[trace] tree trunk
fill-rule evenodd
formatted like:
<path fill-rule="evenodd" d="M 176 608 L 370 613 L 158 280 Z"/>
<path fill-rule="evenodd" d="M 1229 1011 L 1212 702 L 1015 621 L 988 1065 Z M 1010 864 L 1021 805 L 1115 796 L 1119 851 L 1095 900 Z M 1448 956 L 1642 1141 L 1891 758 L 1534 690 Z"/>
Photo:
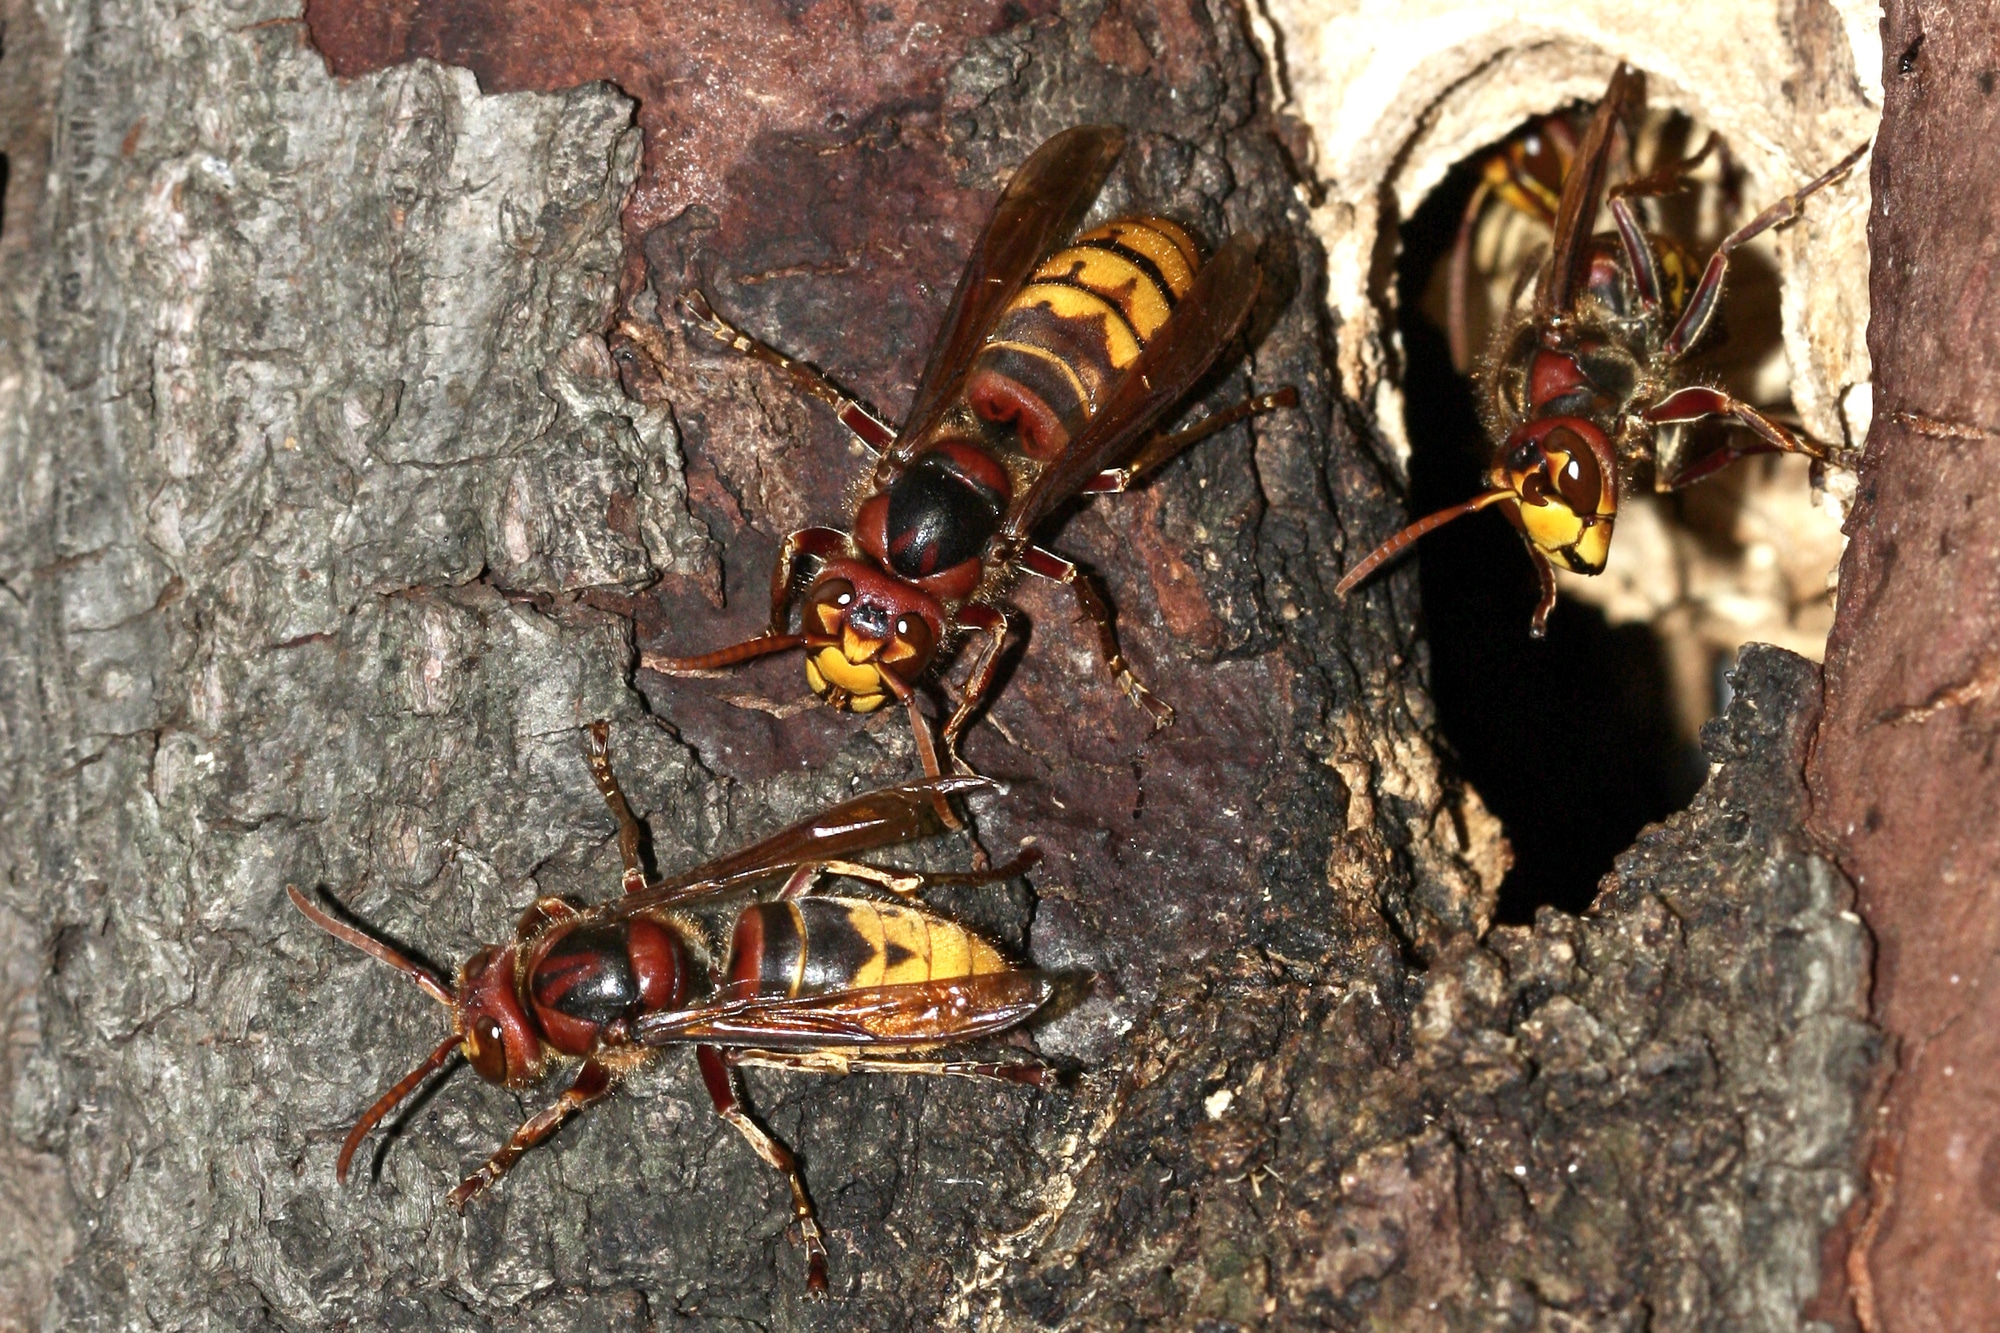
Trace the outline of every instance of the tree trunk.
<path fill-rule="evenodd" d="M 308 6 L 98 0 L 63 12 L 16 3 L 7 22 L 8 159 L 0 439 L 5 454 L 0 927 L 8 968 L 6 1192 L 33 1224 L 1 1239 L 0 1324 L 57 1327 L 1100 1327 L 1793 1329 L 1827 1277 L 1822 1247 L 1854 1203 L 1879 1038 L 1867 1021 L 1870 948 L 1845 878 L 1807 835 L 1806 754 L 1821 720 L 1819 669 L 1777 649 L 1745 653 L 1700 796 L 1622 856 L 1590 914 L 1492 925 L 1507 853 L 1497 823 L 1441 753 L 1407 573 L 1391 594 L 1333 598 L 1340 571 L 1402 519 L 1395 453 L 1340 391 L 1342 336 L 1298 125 L 1276 114 L 1249 15 L 1221 2 L 720 7 Z M 284 885 L 323 886 L 398 941 L 445 965 L 502 936 L 536 894 L 613 895 L 618 850 L 582 756 L 581 724 L 611 718 L 614 762 L 667 870 L 687 866 L 916 763 L 902 719 L 811 708 L 793 659 L 718 680 L 670 680 L 636 668 L 640 647 L 695 653 L 753 633 L 778 539 L 800 524 L 844 522 L 843 492 L 863 466 L 837 426 L 763 368 L 687 335 L 669 302 L 694 280 L 739 324 L 827 370 L 892 417 L 907 402 L 965 255 L 1006 175 L 1050 132 L 1088 120 L 1126 124 L 1132 140 L 1101 205 L 1264 236 L 1268 291 L 1243 358 L 1202 386 L 1205 405 L 1292 383 L 1302 404 L 1205 442 L 1134 494 L 1074 507 L 1045 536 L 1105 579 L 1128 656 L 1179 717 L 1158 735 L 1099 672 L 1066 592 L 1028 583 L 1013 594 L 1033 627 L 966 752 L 1013 791 L 979 809 L 980 838 L 1001 855 L 1032 835 L 1045 857 L 1024 883 L 939 892 L 933 901 L 1074 984 L 1028 1040 L 1075 1075 L 1052 1093 L 916 1080 L 753 1074 L 754 1109 L 799 1154 L 832 1241 L 833 1304 L 809 1303 L 783 1186 L 711 1112 L 691 1062 L 667 1057 L 523 1162 L 461 1221 L 443 1195 L 556 1089 L 508 1094 L 461 1073 L 425 1099 L 339 1189 L 332 1158 L 354 1115 L 444 1035 L 431 1002 L 299 919 Z M 1819 793 L 1856 779 L 1827 738 L 1860 713 L 1836 687 L 1815 761 Z M 1884 403 L 1984 431 L 1989 409 L 1896 386 Z M 1856 628 L 1836 656 L 1835 686 L 1887 649 Z M 622 355 L 621 319 L 661 332 L 663 366 Z M 1929 539 L 1894 568 L 1940 567 Z"/>
<path fill-rule="evenodd" d="M 1813 827 L 1859 888 L 1861 910 L 1880 943 L 1871 999 L 1892 1055 L 1869 1159 L 1871 1196 L 1857 1223 L 1846 1270 L 1864 1329 L 1931 1331 L 2000 1327 L 2000 977 L 1994 971 L 2000 912 L 2000 777 L 1992 763 L 2000 673 L 2000 472 L 1992 452 L 2000 431 L 2000 285 L 1991 258 L 2000 216 L 2000 144 L 1992 49 L 2000 8 L 1891 2 L 1884 23 L 1886 110 L 1873 168 L 1877 204 L 1871 218 L 1875 414 L 1841 579 L 1843 607 L 1827 652 L 1826 717 L 1812 752 Z"/>

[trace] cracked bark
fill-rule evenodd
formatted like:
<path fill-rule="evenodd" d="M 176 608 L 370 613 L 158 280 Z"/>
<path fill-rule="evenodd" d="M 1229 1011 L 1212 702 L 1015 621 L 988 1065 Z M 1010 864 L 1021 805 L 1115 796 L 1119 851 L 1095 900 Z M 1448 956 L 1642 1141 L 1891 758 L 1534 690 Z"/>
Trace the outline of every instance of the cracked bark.
<path fill-rule="evenodd" d="M 1890 3 L 1883 26 L 1886 115 L 1874 162 L 1872 354 L 1876 368 L 1875 413 L 1841 577 L 1842 611 L 1827 651 L 1827 714 L 1813 750 L 1814 825 L 1858 886 L 1861 911 L 1881 942 L 1871 999 L 1893 1055 L 1869 1157 L 1870 1198 L 1855 1212 L 1845 1273 L 1864 1327 L 1925 1332 L 2000 1325 L 2000 1059 L 2000 977 L 1994 972 L 2000 787 L 1992 762 L 2000 641 L 1994 579 L 2000 542 L 1994 444 L 2000 437 L 2000 356 L 1993 333 L 1997 297 L 1991 259 L 2000 168 L 1990 42 L 1996 7 Z"/>
<path fill-rule="evenodd" d="M 7 1150 L 41 1223 L 17 1238 L 7 1317 L 56 1326 L 573 1328 L 1050 1326 L 1790 1328 L 1820 1280 L 1820 1238 L 1855 1195 L 1858 1121 L 1875 1043 L 1861 995 L 1868 954 L 1843 878 L 1804 841 L 1803 747 L 1819 715 L 1816 671 L 1775 651 L 1747 656 L 1703 796 L 1625 855 L 1592 916 L 1487 930 L 1503 857 L 1494 823 L 1438 759 L 1420 642 L 1382 597 L 1342 608 L 1329 590 L 1354 550 L 1398 520 L 1378 441 L 1333 393 L 1322 271 L 1239 12 L 1226 6 L 727 7 L 699 25 L 637 10 L 584 27 L 559 6 L 310 7 L 311 34 L 275 9 L 105 0 L 49 16 L 40 116 L 53 166 L 11 264 L 0 425 L 10 479 L 0 549 L 8 641 L 1 894 L 11 967 Z M 1135 496 L 1073 510 L 1054 541 L 1106 577 L 1129 654 L 1181 717 L 1158 737 L 1095 670 L 1065 596 L 1021 588 L 1034 630 L 968 753 L 1017 791 L 981 818 L 996 849 L 1033 834 L 1047 857 L 1028 883 L 937 896 L 1041 966 L 1099 974 L 1089 997 L 1031 1034 L 1081 1073 L 1062 1093 L 753 1075 L 753 1102 L 801 1155 L 832 1238 L 835 1302 L 805 1304 L 783 1194 L 672 1058 L 537 1152 L 461 1223 L 441 1196 L 550 1090 L 517 1098 L 460 1075 L 419 1108 L 368 1179 L 335 1189 L 330 1161 L 352 1115 L 437 1038 L 437 1014 L 385 971 L 331 945 L 283 906 L 286 881 L 330 886 L 368 920 L 444 963 L 501 934 L 534 893 L 610 894 L 617 854 L 575 728 L 609 716 L 619 769 L 666 866 L 684 865 L 914 763 L 901 722 L 801 711 L 795 661 L 718 683 L 632 676 L 637 643 L 706 648 L 752 628 L 779 535 L 833 519 L 857 464 L 835 427 L 754 366 L 693 347 L 669 318 L 664 374 L 621 383 L 605 330 L 701 273 L 720 307 L 892 412 L 907 399 L 950 286 L 1003 174 L 1053 129 L 1096 118 L 1134 131 L 1104 203 L 1265 235 L 1274 279 L 1252 353 L 1204 394 L 1296 383 L 1305 406 L 1204 444 Z"/>

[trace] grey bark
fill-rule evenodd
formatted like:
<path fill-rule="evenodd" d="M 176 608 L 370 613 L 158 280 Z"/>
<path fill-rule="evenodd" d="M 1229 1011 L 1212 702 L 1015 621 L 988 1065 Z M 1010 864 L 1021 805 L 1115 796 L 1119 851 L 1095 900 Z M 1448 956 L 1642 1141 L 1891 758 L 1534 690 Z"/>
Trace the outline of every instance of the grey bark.
<path fill-rule="evenodd" d="M 34 251 L 17 256 L 0 399 L 6 809 L 0 816 L 0 918 L 9 946 L 8 1187 L 34 1204 L 7 1306 L 52 1328 L 1143 1327 L 1792 1328 L 1818 1280 L 1817 1242 L 1855 1189 L 1850 1149 L 1872 1042 L 1860 997 L 1867 952 L 1843 881 L 1800 840 L 1799 749 L 1817 711 L 1813 668 L 1773 652 L 1747 659 L 1704 796 L 1627 855 L 1594 916 L 1491 931 L 1491 829 L 1434 757 L 1420 651 L 1382 596 L 1341 609 L 1329 595 L 1346 550 L 1385 532 L 1397 512 L 1365 433 L 1327 393 L 1314 252 L 1280 152 L 1257 118 L 1256 61 L 1231 10 L 1202 19 L 1215 47 L 1191 94 L 1092 63 L 1090 6 L 977 43 L 954 71 L 948 138 L 970 186 L 989 187 L 1042 132 L 1082 119 L 1120 119 L 1161 146 L 1116 187 L 1216 232 L 1251 225 L 1275 240 L 1278 307 L 1260 323 L 1258 382 L 1301 384 L 1306 410 L 1162 478 L 1152 514 L 1205 606 L 1214 632 L 1192 648 L 1161 632 L 1160 596 L 1127 568 L 1154 530 L 1120 509 L 1070 524 L 1183 709 L 1185 730 L 1134 762 L 1136 730 L 1069 710 L 1054 613 L 996 712 L 1042 786 L 985 817 L 996 846 L 1033 832 L 1052 853 L 1034 882 L 939 898 L 1043 966 L 1097 971 L 1098 989 L 1035 1035 L 1082 1070 L 1059 1094 L 887 1080 L 756 1079 L 757 1108 L 803 1155 L 834 1242 L 835 1303 L 805 1304 L 782 1192 L 671 1058 L 535 1154 L 461 1222 L 441 1196 L 553 1087 L 516 1097 L 460 1075 L 339 1190 L 332 1154 L 355 1113 L 442 1035 L 436 1006 L 291 914 L 285 883 L 328 886 L 373 924 L 445 965 L 503 934 L 534 894 L 614 891 L 610 825 L 581 760 L 580 723 L 612 718 L 616 760 L 666 867 L 685 865 L 912 763 L 897 728 L 794 717 L 840 738 L 810 768 L 728 779 L 720 750 L 670 724 L 688 694 L 637 691 L 632 624 L 601 595 L 713 569 L 718 534 L 689 515 L 680 432 L 700 369 L 719 400 L 755 379 L 690 357 L 667 405 L 625 397 L 601 339 L 622 257 L 617 213 L 640 150 L 628 102 L 611 90 L 483 97 L 469 74 L 423 63 L 339 84 L 274 14 L 108 0 L 50 14 L 54 150 Z M 833 317 L 778 291 L 761 332 L 808 348 Z"/>

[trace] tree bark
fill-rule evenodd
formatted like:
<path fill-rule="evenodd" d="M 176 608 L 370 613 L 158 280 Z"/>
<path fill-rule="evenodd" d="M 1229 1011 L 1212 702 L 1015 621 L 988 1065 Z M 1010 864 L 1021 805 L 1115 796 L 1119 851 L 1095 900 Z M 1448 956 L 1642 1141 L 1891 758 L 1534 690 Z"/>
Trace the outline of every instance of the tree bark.
<path fill-rule="evenodd" d="M 1884 23 L 1886 109 L 1872 168 L 1876 205 L 1871 221 L 1875 413 L 1841 576 L 1842 605 L 1827 657 L 1826 714 L 1812 753 L 1814 826 L 1859 888 L 1861 910 L 1880 944 L 1871 1000 L 1893 1056 L 1870 1154 L 1870 1200 L 1857 1217 L 1846 1271 L 1864 1329 L 1946 1331 L 2000 1325 L 2000 978 L 1993 967 L 2000 926 L 2000 783 L 1992 764 L 2000 674 L 2000 473 L 1992 453 L 2000 432 L 2000 281 L 1993 272 L 1994 235 L 2000 228 L 2000 122 L 1991 49 L 2000 13 L 1993 5 L 1889 4 Z"/>
<path fill-rule="evenodd" d="M 48 18 L 50 163 L 31 249 L 12 253 L 0 408 L 6 808 L 0 815 L 0 920 L 11 946 L 8 1152 L 35 1205 L 1 1309 L 54 1326 L 768 1327 L 1793 1328 L 1822 1279 L 1822 1238 L 1857 1196 L 1859 1126 L 1877 1044 L 1863 998 L 1870 952 L 1843 877 L 1805 838 L 1804 748 L 1820 718 L 1817 669 L 1776 650 L 1747 654 L 1701 797 L 1623 856 L 1591 915 L 1490 928 L 1505 852 L 1494 821 L 1440 759 L 1409 591 L 1336 602 L 1338 573 L 1402 518 L 1388 450 L 1337 390 L 1324 261 L 1242 11 L 1225 4 L 723 5 L 710 15 L 509 5 L 308 7 L 100 0 Z M 801 1157 L 832 1240 L 833 1304 L 807 1303 L 783 1188 L 710 1111 L 693 1070 L 670 1057 L 536 1152 L 461 1221 L 442 1196 L 554 1089 L 514 1096 L 461 1075 L 430 1096 L 342 1190 L 331 1161 L 353 1115 L 443 1035 L 431 1003 L 297 918 L 284 884 L 324 885 L 390 935 L 446 965 L 504 934 L 537 893 L 613 894 L 618 856 L 577 728 L 610 717 L 615 761 L 665 868 L 685 866 L 916 763 L 903 722 L 805 709 L 795 661 L 712 682 L 636 672 L 639 646 L 698 652 L 752 631 L 778 538 L 803 522 L 837 522 L 859 462 L 837 428 L 761 368 L 688 339 L 667 305 L 693 276 L 739 323 L 828 370 L 891 415 L 907 400 L 963 258 L 1004 176 L 1049 132 L 1093 119 L 1127 124 L 1132 142 L 1102 204 L 1265 237 L 1269 290 L 1244 358 L 1202 387 L 1206 405 L 1290 382 L 1302 405 L 1205 443 L 1133 496 L 1076 507 L 1050 536 L 1107 582 L 1129 656 L 1180 717 L 1158 736 L 1097 671 L 1065 593 L 1017 589 L 1033 627 L 967 754 L 1015 789 L 978 816 L 996 852 L 1033 835 L 1046 857 L 1026 882 L 935 897 L 1040 967 L 1092 978 L 1028 1040 L 1077 1072 L 1059 1092 L 757 1074 L 752 1104 Z M 656 323 L 671 353 L 657 377 L 614 357 L 619 318 Z"/>

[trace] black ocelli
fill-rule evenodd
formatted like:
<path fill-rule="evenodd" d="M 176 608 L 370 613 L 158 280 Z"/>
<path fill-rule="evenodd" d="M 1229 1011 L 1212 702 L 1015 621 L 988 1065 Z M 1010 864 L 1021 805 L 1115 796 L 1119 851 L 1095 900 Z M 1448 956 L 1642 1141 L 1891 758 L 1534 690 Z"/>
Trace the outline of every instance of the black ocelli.
<path fill-rule="evenodd" d="M 867 639 L 887 639 L 891 629 L 891 614 L 888 608 L 875 603 L 857 599 L 847 610 L 846 624 Z"/>
<path fill-rule="evenodd" d="M 1542 642 L 1528 635 L 1538 583 L 1521 538 L 1497 511 L 1490 510 L 1436 530 L 1416 546 L 1433 691 L 1443 732 L 1460 771 L 1504 824 L 1516 861 L 1500 890 L 1499 921 L 1528 922 L 1543 903 L 1576 913 L 1590 904 L 1598 882 L 1644 823 L 1663 818 L 1690 801 L 1702 772 L 1698 755 L 1678 732 L 1661 643 L 1646 625 L 1609 626 L 1598 609 L 1561 598 Z M 1410 515 L 1426 514 L 1467 499 L 1481 489 L 1491 446 L 1476 414 L 1471 382 L 1453 368 L 1444 330 L 1419 309 L 1433 274 L 1443 270 L 1476 179 L 1472 166 L 1461 163 L 1403 227 L 1398 275 L 1407 427 L 1412 445 Z"/>

